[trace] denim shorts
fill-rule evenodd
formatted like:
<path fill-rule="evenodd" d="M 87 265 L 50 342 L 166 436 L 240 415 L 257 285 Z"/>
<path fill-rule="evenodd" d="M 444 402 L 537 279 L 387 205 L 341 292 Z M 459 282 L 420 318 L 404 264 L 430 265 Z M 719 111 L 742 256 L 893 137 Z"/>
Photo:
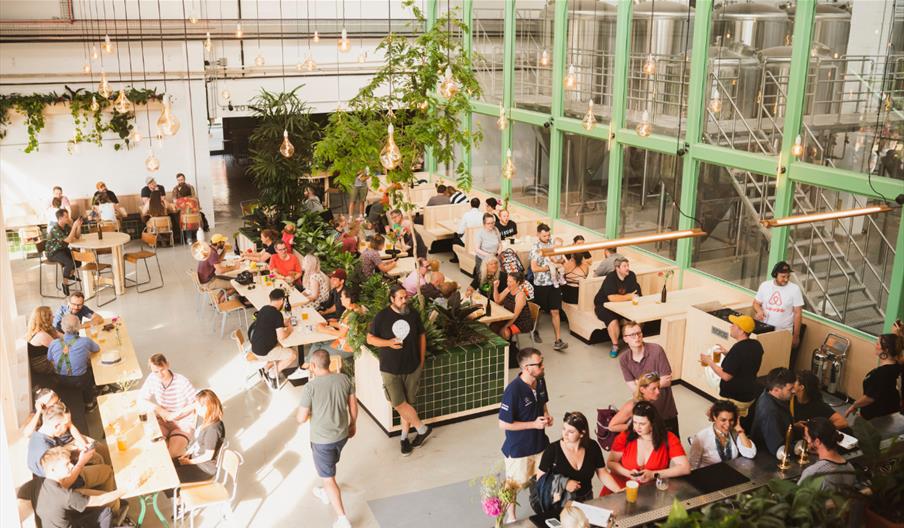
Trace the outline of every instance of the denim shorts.
<path fill-rule="evenodd" d="M 321 444 L 311 443 L 314 465 L 317 473 L 320 478 L 330 478 L 335 477 L 337 464 L 340 459 L 340 455 L 343 448 L 347 441 L 347 438 L 337 442 L 325 444 Z"/>

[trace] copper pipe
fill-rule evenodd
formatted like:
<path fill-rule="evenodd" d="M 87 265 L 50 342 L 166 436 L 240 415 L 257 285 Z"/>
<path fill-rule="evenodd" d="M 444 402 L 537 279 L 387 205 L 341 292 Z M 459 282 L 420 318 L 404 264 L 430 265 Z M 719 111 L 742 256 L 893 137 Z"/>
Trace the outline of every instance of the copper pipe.
<path fill-rule="evenodd" d="M 565 246 L 553 248 L 546 248 L 540 251 L 543 256 L 553 256 L 564 255 L 625 246 L 630 246 L 662 241 L 666 241 L 692 237 L 699 237 L 707 235 L 707 233 L 698 228 L 688 230 L 667 232 L 633 237 L 627 237 L 618 239 Z"/>
<path fill-rule="evenodd" d="M 817 222 L 830 220 L 834 220 L 880 213 L 891 211 L 891 207 L 883 204 L 856 209 L 792 216 L 776 219 L 767 219 L 760 222 L 764 227 L 770 228 Z"/>

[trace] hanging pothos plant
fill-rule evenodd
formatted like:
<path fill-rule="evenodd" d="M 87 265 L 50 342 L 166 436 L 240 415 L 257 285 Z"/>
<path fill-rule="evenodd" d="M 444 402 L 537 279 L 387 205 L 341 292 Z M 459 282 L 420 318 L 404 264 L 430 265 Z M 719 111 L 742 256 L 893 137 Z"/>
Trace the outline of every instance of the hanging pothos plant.
<path fill-rule="evenodd" d="M 401 158 L 398 168 L 388 171 L 387 180 L 391 183 L 410 184 L 414 182 L 414 173 L 422 164 L 425 151 L 429 149 L 439 165 L 455 163 L 455 152 L 458 148 L 469 149 L 483 138 L 481 132 L 461 126 L 461 119 L 470 108 L 469 97 L 479 97 L 480 87 L 472 71 L 470 58 L 453 32 L 465 33 L 470 31 L 453 10 L 413 40 L 390 32 L 377 47 L 384 57 L 384 64 L 349 103 L 349 112 L 337 112 L 331 115 L 323 137 L 316 145 L 314 155 L 315 164 L 319 169 L 337 173 L 340 185 L 350 189 L 358 172 L 368 167 L 372 175 L 385 172 L 380 162 L 380 152 L 387 140 L 387 127 L 392 122 Z M 454 164 L 458 188 L 471 189 L 471 176 L 462 162 Z M 451 73 L 459 89 L 441 96 L 436 90 L 446 71 Z M 411 23 L 418 27 L 425 27 L 426 20 L 421 10 L 409 0 L 404 4 L 411 9 L 414 17 Z M 407 204 L 409 200 L 396 195 L 397 202 Z"/>
<path fill-rule="evenodd" d="M 129 135 L 134 126 L 135 112 L 119 113 L 112 107 L 113 100 L 104 97 L 98 93 L 81 89 L 73 90 L 66 85 L 64 94 L 55 93 L 22 95 L 18 94 L 0 95 L 0 139 L 5 138 L 8 125 L 12 122 L 8 111 L 13 110 L 25 116 L 28 138 L 28 142 L 24 150 L 27 154 L 39 149 L 38 135 L 45 126 L 44 112 L 48 106 L 59 104 L 69 104 L 75 128 L 74 136 L 70 139 L 69 144 L 88 142 L 100 145 L 104 132 L 114 132 L 129 148 Z M 146 105 L 151 101 L 160 101 L 164 95 L 150 89 L 139 89 L 133 87 L 126 91 L 126 95 L 134 105 Z M 120 150 L 124 144 L 117 142 L 113 145 L 115 150 Z M 96 109 L 91 109 L 95 100 L 97 104 Z M 109 111 L 109 118 L 105 120 L 105 116 Z"/>

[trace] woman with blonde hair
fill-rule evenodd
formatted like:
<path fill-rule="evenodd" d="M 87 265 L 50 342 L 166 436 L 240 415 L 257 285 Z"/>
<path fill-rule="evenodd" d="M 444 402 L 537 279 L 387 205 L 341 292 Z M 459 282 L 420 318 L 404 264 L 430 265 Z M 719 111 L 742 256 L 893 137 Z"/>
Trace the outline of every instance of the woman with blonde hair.
<path fill-rule="evenodd" d="M 303 289 L 302 294 L 304 304 L 308 304 L 312 303 L 316 308 L 328 301 L 330 292 L 329 279 L 326 274 L 321 271 L 319 258 L 311 253 L 303 257 L 302 264 L 303 277 L 302 282 Z"/>
<path fill-rule="evenodd" d="M 574 505 L 573 501 L 569 501 L 564 507 L 560 515 L 561 528 L 590 528 L 589 520 L 584 512 Z"/>
<path fill-rule="evenodd" d="M 648 402 L 658 409 L 657 402 L 659 399 L 661 389 L 660 382 L 660 376 L 658 372 L 650 372 L 646 373 L 636 380 L 636 384 L 637 388 L 633 398 L 625 403 L 618 412 L 612 419 L 608 427 L 612 432 L 621 432 L 629 430 L 635 404 L 639 402 Z M 677 412 L 674 416 L 664 416 L 660 413 L 660 418 L 664 421 L 668 430 L 678 433 L 672 429 L 677 427 Z"/>
<path fill-rule="evenodd" d="M 31 371 L 36 374 L 48 376 L 54 374 L 54 368 L 47 358 L 47 348 L 60 334 L 53 325 L 53 314 L 50 308 L 46 306 L 37 306 L 32 312 L 29 318 L 28 330 L 26 335 L 27 345 L 27 350 Z"/>
<path fill-rule="evenodd" d="M 478 291 L 485 296 L 489 297 L 491 293 L 495 295 L 492 291 L 494 282 L 498 280 L 501 289 L 507 284 L 507 274 L 502 269 L 500 261 L 497 256 L 492 256 L 483 260 L 468 288 L 464 296 L 469 298 L 474 291 Z"/>
<path fill-rule="evenodd" d="M 186 454 L 177 459 L 176 471 L 182 483 L 204 481 L 214 479 L 217 469 L 217 461 L 219 453 L 225 438 L 225 427 L 222 420 L 223 414 L 223 409 L 221 401 L 211 389 L 202 389 L 195 396 L 194 408 L 197 418 L 194 439 L 187 449 Z"/>

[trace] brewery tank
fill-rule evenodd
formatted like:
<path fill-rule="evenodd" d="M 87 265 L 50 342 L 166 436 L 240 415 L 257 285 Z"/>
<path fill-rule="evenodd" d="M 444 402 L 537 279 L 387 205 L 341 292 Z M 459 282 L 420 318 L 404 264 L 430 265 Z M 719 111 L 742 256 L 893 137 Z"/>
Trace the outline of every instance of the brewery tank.
<path fill-rule="evenodd" d="M 595 94 L 594 102 L 606 108 L 611 107 L 611 102 L 616 36 L 617 8 L 610 4 L 596 0 L 573 0 L 568 2 L 567 43 L 568 50 L 566 62 L 566 69 L 574 64 L 578 80 L 577 90 L 566 92 L 566 99 L 582 102 L 581 109 L 582 113 L 591 94 Z M 554 18 L 554 4 L 549 2 L 544 13 L 544 19 L 551 25 Z M 552 35 L 552 26 L 546 28 Z"/>
<path fill-rule="evenodd" d="M 838 111 L 841 99 L 842 81 L 845 71 L 844 61 L 834 60 L 829 48 L 815 42 L 811 47 L 809 71 L 806 89 L 805 115 L 830 114 Z M 765 107 L 776 119 L 784 115 L 790 73 L 792 46 L 780 46 L 761 50 L 760 56 L 764 63 L 765 76 L 762 91 L 763 95 L 762 100 Z"/>
<path fill-rule="evenodd" d="M 723 5 L 713 12 L 713 31 L 712 38 L 714 43 L 719 42 L 727 43 L 732 41 L 741 43 L 756 50 L 760 50 L 786 44 L 790 34 L 792 26 L 787 13 L 775 6 L 753 2 Z"/>
<path fill-rule="evenodd" d="M 814 22 L 812 36 L 812 41 L 823 45 L 832 56 L 844 56 L 847 52 L 850 33 L 851 15 L 848 11 L 836 6 L 820 3 L 815 6 Z M 788 13 L 793 25 L 795 8 L 789 6 Z"/>
<path fill-rule="evenodd" d="M 722 103 L 722 108 L 717 117 L 723 119 L 738 117 L 752 118 L 757 115 L 757 101 L 761 80 L 761 63 L 755 49 L 735 41 L 709 47 L 709 58 L 710 86 L 705 95 L 707 102 L 713 98 L 714 90 L 718 90 Z"/>

